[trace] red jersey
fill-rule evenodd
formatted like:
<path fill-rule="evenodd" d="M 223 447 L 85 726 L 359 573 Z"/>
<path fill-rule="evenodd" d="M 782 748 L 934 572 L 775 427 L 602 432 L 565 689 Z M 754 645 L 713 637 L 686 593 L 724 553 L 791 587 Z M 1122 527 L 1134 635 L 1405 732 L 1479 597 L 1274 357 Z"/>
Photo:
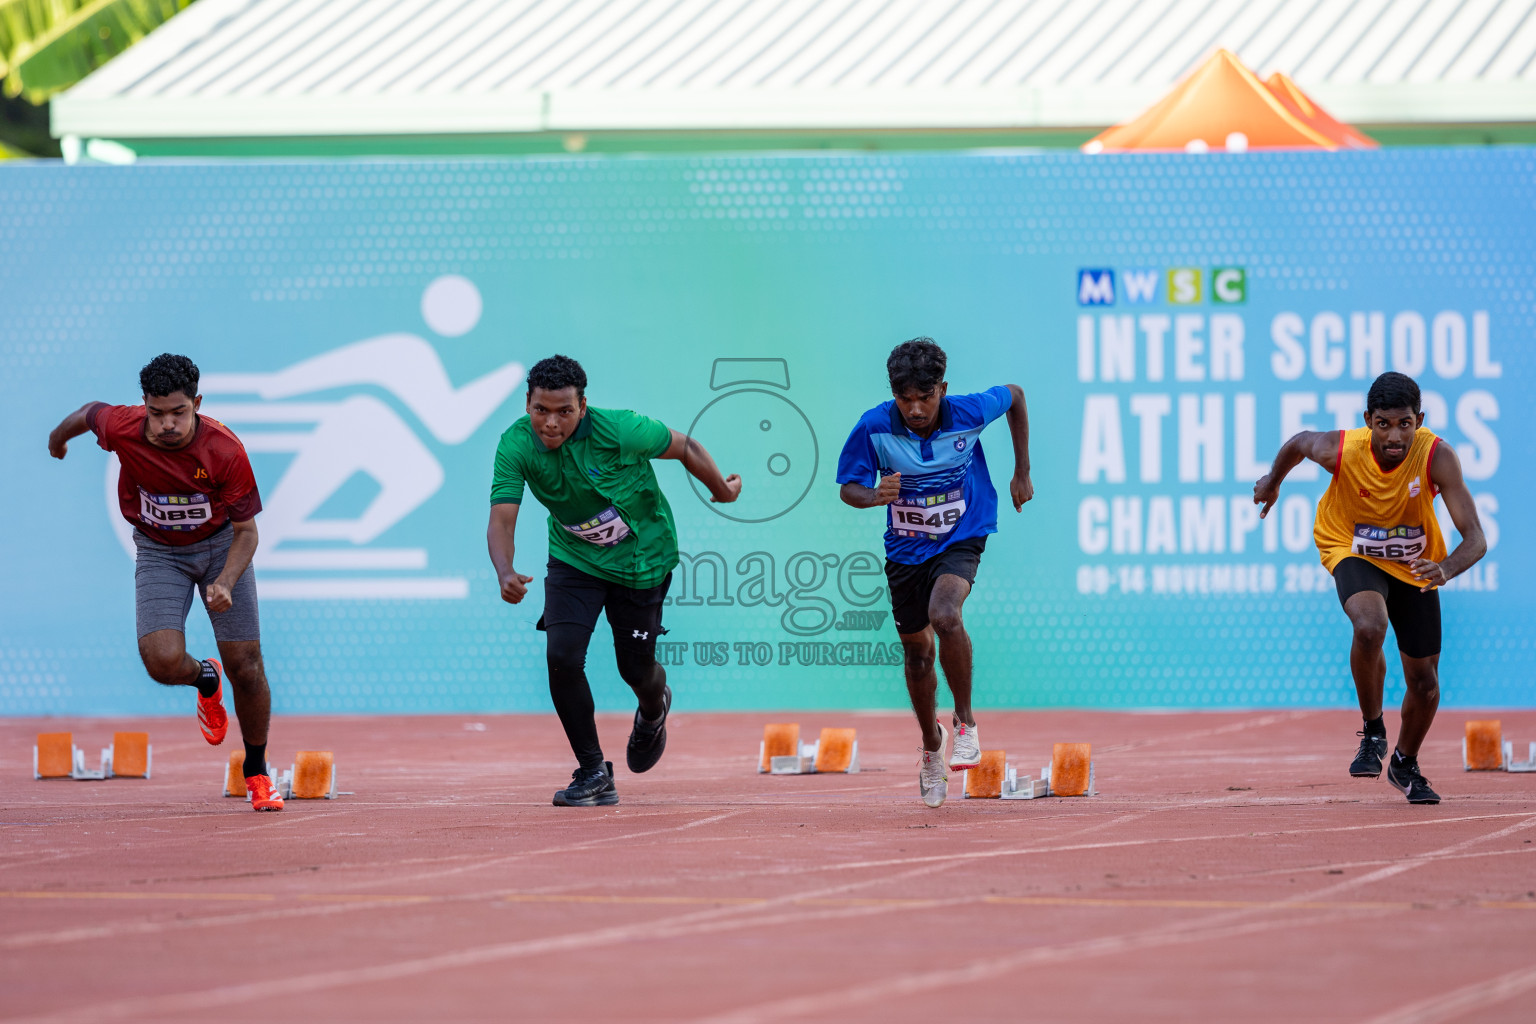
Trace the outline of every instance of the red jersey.
<path fill-rule="evenodd" d="M 248 521 L 261 510 L 261 500 L 246 451 L 234 433 L 222 423 L 200 414 L 193 441 L 180 449 L 169 450 L 152 445 L 143 434 L 148 414 L 144 406 L 113 406 L 97 402 L 86 411 L 86 424 L 97 437 L 100 447 L 118 455 L 121 467 L 117 490 L 122 515 L 150 540 L 177 546 L 195 543 L 213 534 L 230 521 Z"/>

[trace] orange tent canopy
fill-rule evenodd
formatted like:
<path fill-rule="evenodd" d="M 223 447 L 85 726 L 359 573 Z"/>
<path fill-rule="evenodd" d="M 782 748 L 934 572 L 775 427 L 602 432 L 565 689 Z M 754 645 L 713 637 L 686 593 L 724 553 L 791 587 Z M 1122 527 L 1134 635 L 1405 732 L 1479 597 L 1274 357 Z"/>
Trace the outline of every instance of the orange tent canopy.
<path fill-rule="evenodd" d="M 1277 71 L 1263 82 L 1292 113 L 1306 121 L 1312 128 L 1325 135 L 1342 148 L 1371 149 L 1379 148 L 1378 143 L 1358 130 L 1335 119 L 1314 102 L 1289 76 Z"/>
<path fill-rule="evenodd" d="M 1082 147 L 1088 152 L 1270 149 L 1328 149 L 1375 146 L 1371 140 L 1329 116 L 1286 77 L 1276 74 L 1268 86 L 1226 49 L 1221 49 L 1184 79 L 1168 95 L 1132 121 L 1107 129 Z"/>

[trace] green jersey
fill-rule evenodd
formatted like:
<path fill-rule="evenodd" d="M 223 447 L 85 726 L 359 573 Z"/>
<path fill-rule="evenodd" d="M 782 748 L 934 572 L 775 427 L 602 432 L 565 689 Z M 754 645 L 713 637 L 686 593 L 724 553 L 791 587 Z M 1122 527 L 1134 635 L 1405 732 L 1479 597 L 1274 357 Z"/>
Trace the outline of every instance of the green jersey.
<path fill-rule="evenodd" d="M 500 437 L 495 458 L 491 504 L 522 504 L 525 484 L 549 511 L 549 554 L 588 573 L 631 588 L 646 589 L 657 586 L 678 563 L 678 543 L 672 512 L 649 464 L 670 446 L 671 432 L 662 422 L 625 410 L 589 408 L 574 433 L 556 450 L 547 449 L 524 415 Z"/>

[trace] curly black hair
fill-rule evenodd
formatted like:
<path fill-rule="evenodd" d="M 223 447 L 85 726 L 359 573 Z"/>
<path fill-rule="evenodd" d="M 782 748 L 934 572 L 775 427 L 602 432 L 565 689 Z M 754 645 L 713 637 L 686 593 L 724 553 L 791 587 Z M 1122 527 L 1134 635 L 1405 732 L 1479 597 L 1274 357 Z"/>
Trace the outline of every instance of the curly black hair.
<path fill-rule="evenodd" d="M 936 389 L 944 378 L 947 365 L 947 357 L 943 350 L 929 337 L 920 337 L 902 343 L 894 348 L 887 361 L 888 375 L 892 393 L 898 395 L 914 392 L 922 394 Z"/>
<path fill-rule="evenodd" d="M 588 378 L 578 361 L 566 356 L 558 354 L 538 361 L 527 374 L 528 388 L 530 395 L 535 388 L 554 391 L 575 387 L 578 397 L 583 397 Z"/>
<path fill-rule="evenodd" d="M 163 353 L 153 359 L 141 369 L 139 379 L 143 395 L 165 397 L 179 391 L 192 398 L 197 395 L 200 376 L 199 368 L 185 355 Z"/>
<path fill-rule="evenodd" d="M 1420 389 L 1412 378 L 1399 372 L 1389 371 L 1377 377 L 1368 390 L 1366 412 L 1407 408 L 1416 413 L 1421 409 Z"/>

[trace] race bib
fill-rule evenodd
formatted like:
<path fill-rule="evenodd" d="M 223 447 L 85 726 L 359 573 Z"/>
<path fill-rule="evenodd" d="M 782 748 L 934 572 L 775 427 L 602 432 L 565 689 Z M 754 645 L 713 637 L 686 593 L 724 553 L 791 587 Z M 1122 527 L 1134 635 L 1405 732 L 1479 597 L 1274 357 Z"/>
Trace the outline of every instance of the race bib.
<path fill-rule="evenodd" d="M 937 540 L 948 534 L 961 521 L 966 509 L 962 488 L 940 494 L 902 497 L 889 504 L 890 528 L 898 537 L 925 537 Z"/>
<path fill-rule="evenodd" d="M 1401 525 L 1389 528 L 1355 523 L 1352 553 L 1387 560 L 1406 562 L 1422 557 L 1426 547 L 1425 531 L 1422 527 Z"/>
<path fill-rule="evenodd" d="M 183 531 L 195 530 L 210 523 L 213 515 L 210 499 L 205 494 L 179 495 L 154 495 L 139 487 L 140 501 L 140 517 L 143 522 L 163 529 Z"/>
<path fill-rule="evenodd" d="M 602 547 L 613 547 L 630 535 L 631 530 L 614 507 L 610 506 L 597 515 L 584 522 L 572 525 L 562 524 L 564 528 L 576 536 Z"/>

